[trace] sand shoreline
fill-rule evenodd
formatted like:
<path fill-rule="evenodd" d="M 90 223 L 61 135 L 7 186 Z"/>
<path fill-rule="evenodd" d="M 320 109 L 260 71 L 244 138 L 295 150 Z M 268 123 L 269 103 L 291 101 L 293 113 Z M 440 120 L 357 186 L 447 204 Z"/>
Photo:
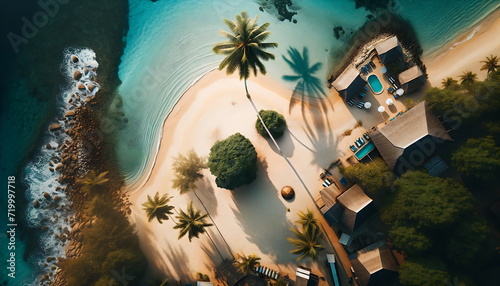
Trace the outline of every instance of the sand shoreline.
<path fill-rule="evenodd" d="M 243 83 L 235 75 L 229 76 L 220 71 L 210 71 L 194 83 L 180 98 L 163 123 L 161 138 L 148 175 L 130 191 L 132 206 L 131 220 L 136 226 L 144 253 L 150 261 L 150 276 L 168 273 L 174 280 L 192 281 L 196 272 L 208 273 L 214 282 L 213 268 L 222 261 L 205 235 L 189 243 L 186 237 L 177 241 L 177 231 L 172 229 L 174 224 L 171 220 L 160 224 L 155 221 L 147 222 L 141 206 L 148 196 L 157 192 L 173 194 L 172 205 L 184 209 L 189 201 L 193 201 L 197 209 L 203 209 L 192 193 L 180 195 L 178 191 L 171 188 L 172 169 L 172 157 L 193 148 L 199 155 L 207 156 L 214 142 L 239 132 L 251 140 L 256 148 L 260 158 L 258 178 L 254 183 L 233 192 L 217 188 L 213 177 L 208 170 L 203 171 L 205 176 L 198 184 L 198 192 L 232 249 L 227 249 L 216 231 L 210 228 L 209 232 L 225 257 L 230 258 L 230 253 L 258 254 L 263 265 L 294 277 L 295 257 L 289 252 L 292 248 L 285 238 L 291 236 L 290 228 L 295 226 L 296 213 L 307 208 L 314 209 L 316 216 L 320 216 L 309 196 L 291 170 L 269 142 L 258 135 L 253 125 L 256 119 L 254 111 L 244 95 Z M 367 127 L 375 124 L 380 117 L 347 108 L 334 90 L 325 89 L 326 97 L 321 101 L 300 105 L 291 105 L 290 100 L 294 92 L 267 75 L 249 79 L 249 89 L 253 99 L 259 109 L 273 109 L 283 114 L 287 121 L 289 130 L 279 142 L 286 156 L 295 166 L 313 195 L 320 187 L 318 175 L 332 160 L 341 155 L 340 134 L 361 119 Z M 456 76 L 466 69 L 479 73 L 479 62 L 493 51 L 483 43 L 492 35 L 500 34 L 500 20 L 496 18 L 483 21 L 480 28 L 472 39 L 426 62 L 429 74 L 429 80 L 433 86 L 439 86 L 443 77 Z M 286 202 L 278 194 L 283 185 L 292 185 L 297 190 L 297 198 L 292 202 Z M 299 263 L 308 266 L 324 277 L 330 277 L 323 264 L 304 261 Z M 492 46 L 498 56 L 499 40 L 493 37 L 497 43 Z M 461 60 L 461 65 L 450 68 L 451 63 Z M 327 253 L 333 250 L 327 246 Z M 496 16 L 497 11 L 489 17 Z M 475 48 L 480 51 L 472 53 Z"/>

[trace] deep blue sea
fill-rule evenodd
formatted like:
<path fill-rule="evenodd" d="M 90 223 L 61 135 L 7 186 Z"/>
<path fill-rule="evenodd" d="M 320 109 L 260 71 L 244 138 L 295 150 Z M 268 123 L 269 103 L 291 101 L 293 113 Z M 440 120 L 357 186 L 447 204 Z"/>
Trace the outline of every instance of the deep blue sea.
<path fill-rule="evenodd" d="M 126 37 L 126 46 L 118 72 L 122 83 L 118 91 L 128 123 L 117 126 L 118 158 L 121 170 L 129 184 L 136 184 L 143 174 L 149 171 L 151 160 L 157 150 L 162 123 L 184 91 L 198 79 L 209 71 L 217 67 L 220 58 L 211 52 L 212 45 L 223 40 L 216 31 L 225 28 L 222 19 L 227 18 L 231 19 L 242 10 L 247 10 L 251 16 L 260 15 L 260 22 L 270 22 L 271 40 L 281 45 L 274 52 L 277 60 L 268 64 L 268 75 L 278 80 L 289 71 L 281 56 L 291 47 L 299 49 L 309 48 L 311 62 L 324 62 L 334 66 L 331 57 L 345 48 L 346 37 L 335 39 L 332 29 L 341 25 L 348 34 L 362 26 L 370 12 L 361 9 L 356 9 L 352 0 L 296 0 L 290 9 L 298 13 L 294 18 L 298 22 L 279 21 L 275 13 L 261 12 L 256 1 L 232 0 L 160 0 L 153 2 L 146 0 L 129 0 L 129 31 Z M 45 94 L 45 88 L 32 83 L 34 75 L 47 72 L 44 67 L 33 63 L 20 61 L 6 37 L 9 32 L 20 33 L 23 24 L 22 17 L 31 18 L 40 8 L 35 0 L 1 1 L 0 17 L 1 45 L 0 56 L 2 67 L 0 71 L 0 120 L 1 124 L 0 165 L 2 187 L 6 184 L 7 176 L 15 175 L 20 189 L 26 174 L 42 174 L 37 164 L 44 143 L 47 138 L 47 125 L 56 115 L 60 93 Z M 426 56 L 431 56 L 444 47 L 451 45 L 456 38 L 500 6 L 499 0 L 398 0 L 394 11 L 410 21 L 415 29 Z M 39 258 L 32 256 L 24 250 L 32 245 L 27 240 L 34 233 L 24 233 L 19 229 L 17 244 L 17 271 L 15 281 L 6 276 L 6 197 L 1 197 L 0 202 L 0 268 L 0 285 L 18 285 L 31 284 L 35 279 Z M 28 185 L 26 204 L 30 204 L 38 194 L 33 194 L 35 187 Z M 63 57 L 62 51 L 54 59 L 58 66 Z M 320 72 L 326 77 L 328 64 Z M 54 42 L 46 41 L 40 44 L 51 46 Z M 27 216 L 26 210 L 18 209 L 22 215 Z M 102 15 L 102 22 L 106 23 L 106 15 Z M 66 40 L 54 36 L 54 41 Z M 51 29 L 65 29 L 62 25 Z M 61 13 L 56 17 L 66 17 Z M 30 262 L 22 257 L 31 258 Z M 50 178 L 39 178 L 46 181 Z"/>

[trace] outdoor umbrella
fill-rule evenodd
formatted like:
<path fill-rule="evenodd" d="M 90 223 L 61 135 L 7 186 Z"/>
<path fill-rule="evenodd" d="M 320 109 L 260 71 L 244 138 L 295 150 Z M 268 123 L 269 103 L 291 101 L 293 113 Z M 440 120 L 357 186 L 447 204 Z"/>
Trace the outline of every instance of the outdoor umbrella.
<path fill-rule="evenodd" d="M 378 109 L 378 111 L 383 119 L 384 119 L 383 115 L 381 114 L 385 111 L 385 107 L 383 106 L 379 106 Z"/>
<path fill-rule="evenodd" d="M 385 67 L 381 67 L 381 69 L 380 69 L 383 74 L 384 72 L 384 75 L 387 71 L 387 68 Z"/>
<path fill-rule="evenodd" d="M 404 90 L 400 88 L 397 90 L 396 91 L 397 95 L 402 96 L 404 94 Z"/>
<path fill-rule="evenodd" d="M 369 102 L 365 102 L 364 105 L 365 108 L 368 109 L 371 107 L 371 103 Z"/>
<path fill-rule="evenodd" d="M 393 99 L 389 98 L 386 100 L 386 104 L 388 105 L 392 105 L 393 103 Z"/>

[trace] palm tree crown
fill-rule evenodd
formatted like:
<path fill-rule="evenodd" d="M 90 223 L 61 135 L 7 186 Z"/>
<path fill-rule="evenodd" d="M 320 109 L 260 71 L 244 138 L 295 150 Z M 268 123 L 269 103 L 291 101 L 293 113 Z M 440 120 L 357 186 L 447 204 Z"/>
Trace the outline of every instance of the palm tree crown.
<path fill-rule="evenodd" d="M 165 194 L 160 198 L 158 191 L 152 199 L 149 195 L 147 196 L 148 200 L 141 205 L 144 206 L 143 210 L 145 210 L 149 222 L 155 217 L 161 225 L 163 220 L 168 220 L 170 215 L 174 213 L 172 211 L 175 207 L 168 204 L 172 197 L 169 197 L 168 194 Z"/>
<path fill-rule="evenodd" d="M 325 249 L 319 242 L 320 237 L 321 239 L 321 234 L 319 228 L 315 228 L 311 228 L 305 229 L 301 232 L 296 229 L 291 229 L 297 237 L 296 239 L 290 238 L 286 238 L 290 243 L 297 248 L 289 252 L 300 255 L 296 260 L 299 260 L 305 257 L 309 257 L 313 259 L 316 259 L 320 250 Z"/>
<path fill-rule="evenodd" d="M 318 226 L 318 220 L 315 218 L 313 213 L 308 209 L 307 208 L 306 212 L 300 211 L 298 214 L 298 215 L 300 219 L 296 221 L 296 222 L 301 224 L 305 232 L 308 228 L 317 228 Z"/>
<path fill-rule="evenodd" d="M 445 88 L 451 87 L 452 86 L 456 84 L 457 84 L 457 80 L 454 79 L 450 77 L 446 77 L 448 78 L 442 80 L 442 86 Z"/>
<path fill-rule="evenodd" d="M 261 258 L 254 254 L 247 256 L 246 255 L 242 253 L 243 254 L 238 254 L 238 260 L 234 262 L 234 266 L 241 270 L 242 273 L 247 274 L 253 271 L 254 271 L 254 269 L 260 265 L 260 262 L 259 262 Z"/>
<path fill-rule="evenodd" d="M 495 56 L 491 55 L 491 56 L 486 58 L 486 60 L 480 62 L 485 64 L 479 69 L 483 70 L 486 70 L 488 74 L 489 73 L 496 71 L 500 66 L 498 63 L 499 60 L 497 56 Z"/>
<path fill-rule="evenodd" d="M 470 84 L 474 83 L 477 78 L 477 74 L 474 73 L 470 71 L 466 71 L 468 72 L 463 72 L 463 74 L 459 76 L 461 81 L 461 85 Z"/>
<path fill-rule="evenodd" d="M 110 180 L 104 177 L 109 173 L 108 171 L 102 172 L 98 174 L 93 170 L 90 170 L 79 182 L 83 185 L 82 188 L 85 191 L 90 191 L 94 189 L 99 186 L 101 186 Z"/>
<path fill-rule="evenodd" d="M 179 239 L 188 234 L 189 241 L 191 242 L 192 238 L 194 237 L 198 238 L 200 233 L 201 234 L 206 232 L 205 228 L 213 225 L 214 224 L 207 223 L 205 219 L 207 216 L 207 214 L 202 215 L 200 212 L 194 209 L 192 202 L 190 202 L 187 209 L 187 213 L 180 209 L 180 214 L 176 218 L 178 219 L 178 223 L 174 227 L 174 229 L 180 229 L 180 233 L 177 239 Z"/>
<path fill-rule="evenodd" d="M 207 164 L 206 159 L 202 157 L 197 155 L 195 151 L 192 148 L 186 155 L 178 154 L 178 156 L 174 157 L 174 162 L 172 166 L 175 173 L 175 177 L 173 180 L 173 187 L 179 189 L 181 194 L 197 189 L 196 184 L 196 180 L 203 178 L 202 170 L 207 168 Z"/>
<path fill-rule="evenodd" d="M 277 47 L 277 43 L 263 43 L 271 33 L 266 30 L 270 24 L 268 23 L 258 26 L 257 24 L 258 16 L 252 19 L 248 17 L 247 12 L 243 11 L 240 15 L 236 15 L 236 21 L 233 21 L 225 19 L 224 22 L 231 32 L 221 31 L 222 35 L 229 39 L 228 41 L 219 43 L 214 46 L 213 51 L 217 54 L 226 55 L 226 58 L 219 64 L 219 70 L 226 68 L 227 74 L 233 74 L 237 68 L 239 71 L 240 79 L 247 79 L 250 75 L 251 70 L 256 77 L 259 70 L 262 74 L 266 74 L 266 67 L 262 64 L 261 59 L 265 61 L 276 58 L 273 54 L 265 51 L 265 49 Z"/>

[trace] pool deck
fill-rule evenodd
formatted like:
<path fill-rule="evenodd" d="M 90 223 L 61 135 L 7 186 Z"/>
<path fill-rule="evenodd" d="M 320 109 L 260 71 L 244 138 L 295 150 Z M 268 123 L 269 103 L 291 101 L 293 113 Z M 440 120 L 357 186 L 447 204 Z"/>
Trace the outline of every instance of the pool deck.
<path fill-rule="evenodd" d="M 345 130 L 352 129 L 351 135 L 341 137 L 338 142 L 339 158 L 344 166 L 348 166 L 358 163 L 358 161 L 348 146 L 354 145 L 354 140 L 363 136 L 364 133 L 369 132 L 390 122 L 389 120 L 397 115 L 399 112 L 407 109 L 407 99 L 410 99 L 417 103 L 424 98 L 424 88 L 409 95 L 404 95 L 396 99 L 386 89 L 392 86 L 388 80 L 388 76 L 380 71 L 383 65 L 375 52 L 373 55 L 367 58 L 364 62 L 359 65 L 361 67 L 373 60 L 376 68 L 366 75 L 361 75 L 366 81 L 368 76 L 375 74 L 382 83 L 383 89 L 382 93 L 376 94 L 369 87 L 365 98 L 355 98 L 356 101 L 370 102 L 372 105 L 370 109 L 360 109 L 355 106 L 350 106 L 345 103 L 344 105 L 352 115 L 356 121 L 362 121 L 362 126 L 357 128 L 352 125 L 345 125 Z M 387 105 L 386 100 L 390 98 L 394 101 L 392 105 Z M 377 110 L 379 106 L 384 106 L 385 111 L 381 113 Z M 332 92 L 338 96 L 337 91 Z"/>

